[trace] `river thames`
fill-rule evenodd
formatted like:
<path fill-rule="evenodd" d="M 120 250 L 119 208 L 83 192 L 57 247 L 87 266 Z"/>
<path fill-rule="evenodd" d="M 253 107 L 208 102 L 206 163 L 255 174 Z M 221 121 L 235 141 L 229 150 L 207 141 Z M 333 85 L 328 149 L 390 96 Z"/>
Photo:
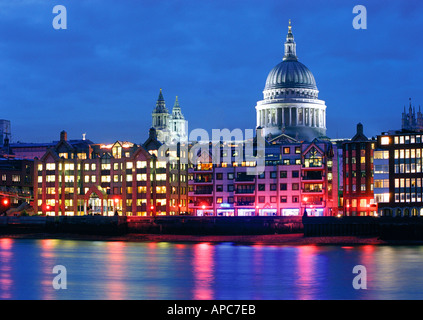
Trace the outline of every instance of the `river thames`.
<path fill-rule="evenodd" d="M 365 299 L 423 299 L 423 246 L 381 246 L 373 245 L 351 246 L 318 246 L 312 245 L 296 246 L 240 245 L 232 243 L 196 243 L 140 242 L 16 239 L 2 238 L 0 242 L 0 299 L 53 300 L 117 299 L 122 300 L 267 300 L 279 299 L 294 300 Z M 359 273 L 352 273 L 356 265 L 365 266 L 366 289 L 355 289 L 352 282 Z M 66 289 L 55 289 L 54 283 L 59 275 L 65 281 Z M 65 272 L 53 272 L 54 266 L 63 266 Z"/>

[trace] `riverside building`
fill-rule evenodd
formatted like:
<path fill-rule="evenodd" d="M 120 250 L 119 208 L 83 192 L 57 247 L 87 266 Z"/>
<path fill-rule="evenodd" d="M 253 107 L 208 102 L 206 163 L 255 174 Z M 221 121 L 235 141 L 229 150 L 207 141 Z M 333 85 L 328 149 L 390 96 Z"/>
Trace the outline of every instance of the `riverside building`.
<path fill-rule="evenodd" d="M 315 140 L 311 142 L 301 142 L 283 134 L 267 142 L 266 148 L 264 172 L 258 175 L 247 174 L 249 169 L 258 163 L 247 158 L 244 162 L 237 160 L 238 145 L 232 144 L 226 148 L 222 148 L 221 153 L 230 152 L 230 161 L 217 164 L 212 164 L 212 156 L 205 155 L 198 159 L 198 163 L 191 165 L 189 172 L 189 211 L 191 215 L 202 216 L 302 216 L 305 210 L 309 216 L 329 216 L 338 214 L 337 166 L 334 145 L 329 141 Z"/>
<path fill-rule="evenodd" d="M 374 165 L 375 169 L 375 187 L 374 191 L 376 200 L 378 204 L 379 215 L 387 216 L 403 217 L 414 216 L 419 216 L 423 215 L 422 185 L 423 172 L 422 168 L 423 146 L 423 131 L 412 131 L 403 129 L 399 131 L 392 131 L 383 133 L 377 137 L 377 148 L 375 151 Z"/>
<path fill-rule="evenodd" d="M 363 126 L 360 122 L 357 126 L 357 131 L 354 137 L 350 140 L 346 141 L 342 144 L 343 152 L 343 211 L 345 216 L 374 216 L 377 210 L 374 197 L 374 166 L 373 162 L 374 158 L 374 151 L 377 141 L 368 139 L 363 132 Z M 385 180 L 377 179 L 376 186 L 383 186 Z M 379 164 L 375 173 L 380 171 Z M 375 155 L 379 158 L 379 152 Z"/>
<path fill-rule="evenodd" d="M 70 144 L 65 131 L 61 133 L 60 140 L 54 147 L 49 149 L 40 159 L 36 158 L 34 165 L 35 174 L 34 189 L 34 208 L 36 213 L 48 215 L 84 215 L 88 214 L 141 216 L 170 215 L 184 214 L 188 211 L 187 172 L 187 164 L 181 164 L 176 153 L 169 162 L 158 161 L 157 152 L 162 143 L 157 141 L 156 132 L 153 127 L 146 142 L 140 146 L 129 142 L 116 141 L 112 144 L 96 144 L 86 141 Z"/>

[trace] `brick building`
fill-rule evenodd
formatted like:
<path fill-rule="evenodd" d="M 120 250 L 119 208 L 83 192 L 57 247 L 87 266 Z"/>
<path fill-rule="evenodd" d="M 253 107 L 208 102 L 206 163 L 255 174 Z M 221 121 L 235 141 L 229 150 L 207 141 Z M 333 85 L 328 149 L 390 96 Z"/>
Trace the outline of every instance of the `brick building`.
<path fill-rule="evenodd" d="M 187 166 L 181 163 L 177 155 L 170 162 L 158 161 L 157 152 L 161 145 L 158 141 L 153 128 L 148 139 L 143 145 L 138 145 L 128 142 L 117 141 L 112 144 L 95 144 L 84 140 L 68 142 L 66 132 L 62 132 L 60 141 L 40 158 L 35 160 L 34 203 L 34 208 L 37 213 L 51 215 L 78 215 L 91 214 L 112 215 L 116 214 L 140 216 L 185 214 L 187 210 L 188 199 L 187 190 Z"/>

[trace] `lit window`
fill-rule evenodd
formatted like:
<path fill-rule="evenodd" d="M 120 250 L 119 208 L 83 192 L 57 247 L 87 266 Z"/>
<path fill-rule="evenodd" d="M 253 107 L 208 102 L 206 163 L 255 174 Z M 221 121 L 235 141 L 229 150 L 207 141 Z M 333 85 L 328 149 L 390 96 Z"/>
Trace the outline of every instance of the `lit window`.
<path fill-rule="evenodd" d="M 166 181 L 166 174 L 156 174 L 156 181 Z"/>
<path fill-rule="evenodd" d="M 109 163 L 102 163 L 101 165 L 101 169 L 104 170 L 110 170 L 111 168 L 111 164 Z"/>
<path fill-rule="evenodd" d="M 133 163 L 131 162 L 127 162 L 126 165 L 127 170 L 128 169 L 132 169 L 133 167 Z"/>
<path fill-rule="evenodd" d="M 111 177 L 109 176 L 102 176 L 101 178 L 101 182 L 110 182 L 111 181 Z"/>
<path fill-rule="evenodd" d="M 157 169 L 162 168 L 166 168 L 166 164 L 168 164 L 164 161 L 157 161 L 156 166 Z"/>
<path fill-rule="evenodd" d="M 46 170 L 55 170 L 55 163 L 47 163 L 46 166 Z"/>
<path fill-rule="evenodd" d="M 145 161 L 137 161 L 137 162 L 136 164 L 138 169 L 142 168 L 146 168 L 147 164 L 147 162 Z"/>
<path fill-rule="evenodd" d="M 389 145 L 390 143 L 390 137 L 388 136 L 384 136 L 382 137 L 381 138 L 381 145 Z"/>
<path fill-rule="evenodd" d="M 145 181 L 147 180 L 146 177 L 148 175 L 144 174 L 137 174 L 137 181 Z"/>

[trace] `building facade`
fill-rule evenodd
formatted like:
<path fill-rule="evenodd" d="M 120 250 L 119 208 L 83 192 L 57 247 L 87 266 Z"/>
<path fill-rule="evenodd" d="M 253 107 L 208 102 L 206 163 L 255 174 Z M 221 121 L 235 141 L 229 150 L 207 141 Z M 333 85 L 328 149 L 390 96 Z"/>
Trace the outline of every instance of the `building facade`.
<path fill-rule="evenodd" d="M 268 75 L 263 93 L 264 99 L 257 102 L 256 109 L 256 125 L 263 129 L 266 137 L 274 137 L 284 133 L 298 140 L 311 141 L 316 138 L 323 137 L 326 135 L 326 106 L 324 101 L 318 99 L 318 90 L 314 76 L 308 68 L 298 60 L 296 52 L 296 44 L 292 33 L 291 24 L 289 24 L 288 32 L 285 44 L 285 53 L 282 61 L 272 69 Z"/>
<path fill-rule="evenodd" d="M 357 133 L 352 139 L 343 143 L 343 211 L 345 216 L 374 216 L 377 211 L 374 199 L 374 170 L 373 165 L 374 151 L 376 144 L 376 140 L 370 140 L 363 134 L 363 126 L 360 122 L 357 126 Z M 377 183 L 381 182 L 377 179 Z"/>
<path fill-rule="evenodd" d="M 157 140 L 155 130 L 151 129 L 148 140 L 142 145 L 138 145 L 128 142 L 117 141 L 110 145 L 88 143 L 82 139 L 80 144 L 69 144 L 65 131 L 61 133 L 61 138 L 57 145 L 50 149 L 39 159 L 35 159 L 34 204 L 35 213 L 46 215 L 84 215 L 88 214 L 111 215 L 146 216 L 186 214 L 188 210 L 187 173 L 187 165 L 181 164 L 176 154 L 169 162 L 159 161 L 157 156 L 158 148 L 161 144 Z"/>
<path fill-rule="evenodd" d="M 423 215 L 422 184 L 423 172 L 422 168 L 423 152 L 423 131 L 418 131 L 398 130 L 383 133 L 377 137 L 377 148 L 375 151 L 374 168 L 375 189 L 374 187 L 375 198 L 378 204 L 379 215 L 387 216 L 394 216 L 398 217 L 407 216 L 419 216 Z"/>
<path fill-rule="evenodd" d="M 248 169 L 257 165 L 255 161 L 246 160 L 241 162 L 236 158 L 238 150 L 233 144 L 231 148 L 227 148 L 222 152 L 230 152 L 230 161 L 217 164 L 211 163 L 211 157 L 203 157 L 189 169 L 189 210 L 191 215 L 204 216 L 300 216 L 306 211 L 309 216 L 329 216 L 338 214 L 337 165 L 332 142 L 315 140 L 309 143 L 303 143 L 283 134 L 270 141 L 266 147 L 266 154 L 264 172 L 257 175 L 248 174 Z"/>
<path fill-rule="evenodd" d="M 11 158 L 0 158 L 0 199 L 7 199 L 7 204 L 11 207 L 17 207 L 24 203 L 30 204 L 33 196 L 34 161 L 31 160 Z"/>

